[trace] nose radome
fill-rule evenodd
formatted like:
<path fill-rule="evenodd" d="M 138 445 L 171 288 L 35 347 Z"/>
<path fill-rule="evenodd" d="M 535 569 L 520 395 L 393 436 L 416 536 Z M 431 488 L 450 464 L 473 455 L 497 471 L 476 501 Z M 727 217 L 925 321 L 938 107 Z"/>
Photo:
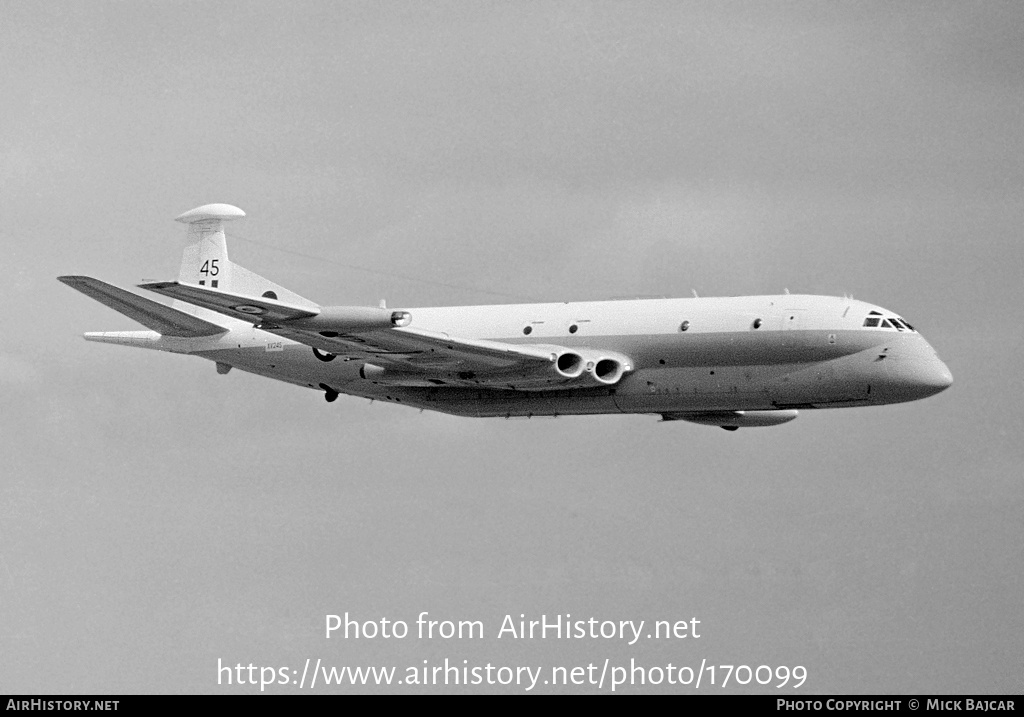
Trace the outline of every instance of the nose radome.
<path fill-rule="evenodd" d="M 918 366 L 914 372 L 913 382 L 927 395 L 934 395 L 950 387 L 954 381 L 949 368 L 936 356 L 923 365 Z"/>
<path fill-rule="evenodd" d="M 929 384 L 935 387 L 939 391 L 944 390 L 952 385 L 953 381 L 953 377 L 948 367 L 940 360 L 936 358 L 935 364 L 930 372 L 929 380 Z"/>
<path fill-rule="evenodd" d="M 953 378 L 951 372 L 932 347 L 921 337 L 914 335 L 893 350 L 881 353 L 869 365 L 874 368 L 869 383 L 879 394 L 883 401 L 890 402 L 913 401 L 936 395 L 953 385 Z"/>

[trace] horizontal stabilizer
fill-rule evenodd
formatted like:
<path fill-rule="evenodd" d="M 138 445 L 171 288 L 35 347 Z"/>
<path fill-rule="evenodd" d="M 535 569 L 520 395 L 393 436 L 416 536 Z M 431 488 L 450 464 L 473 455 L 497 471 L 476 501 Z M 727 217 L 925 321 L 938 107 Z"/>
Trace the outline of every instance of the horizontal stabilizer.
<path fill-rule="evenodd" d="M 58 280 L 164 336 L 181 337 L 195 337 L 210 336 L 226 332 L 226 328 L 96 279 L 84 276 L 59 276 Z"/>
<path fill-rule="evenodd" d="M 267 321 L 274 322 L 313 317 L 320 313 L 320 308 L 311 302 L 305 307 L 278 301 L 270 298 L 246 296 L 181 282 L 173 281 L 140 284 L 139 287 L 232 317 L 258 324 Z"/>

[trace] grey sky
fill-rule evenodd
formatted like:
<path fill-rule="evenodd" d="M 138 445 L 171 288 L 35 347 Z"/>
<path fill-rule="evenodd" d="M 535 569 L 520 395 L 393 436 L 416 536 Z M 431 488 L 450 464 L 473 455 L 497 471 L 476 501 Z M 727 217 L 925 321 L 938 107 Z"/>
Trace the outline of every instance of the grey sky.
<path fill-rule="evenodd" d="M 216 663 L 299 665 L 307 656 L 334 664 L 415 665 L 437 660 L 568 666 L 600 661 L 806 665 L 812 692 L 1009 692 L 1021 689 L 1022 510 L 1020 376 L 1024 197 L 1024 12 L 1019 3 L 104 3 L 6 2 L 0 10 L 0 211 L 9 303 L 0 355 L 0 430 L 5 466 L 0 488 L 0 688 L 15 692 L 218 692 Z M 60 273 L 88 274 L 123 285 L 176 276 L 185 234 L 172 217 L 208 201 L 236 203 L 250 215 L 229 228 L 232 259 L 318 302 L 408 306 L 508 301 L 484 290 L 538 301 L 635 295 L 847 293 L 901 312 L 932 342 L 957 379 L 950 391 L 914 405 L 807 413 L 784 427 L 735 433 L 632 416 L 477 422 L 344 397 L 328 406 L 319 394 L 234 372 L 223 378 L 202 360 L 87 344 L 80 333 L 135 324 L 55 282 Z M 323 615 L 347 611 L 366 619 L 413 619 L 423 609 L 440 619 L 482 619 L 493 637 L 505 613 L 624 619 L 702 619 L 702 639 L 628 647 L 600 641 L 350 642 L 322 639 Z"/>

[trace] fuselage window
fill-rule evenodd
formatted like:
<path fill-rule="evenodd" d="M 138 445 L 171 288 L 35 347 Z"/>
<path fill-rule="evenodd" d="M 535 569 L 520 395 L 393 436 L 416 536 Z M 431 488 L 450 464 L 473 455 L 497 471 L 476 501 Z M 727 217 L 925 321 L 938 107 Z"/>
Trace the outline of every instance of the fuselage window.
<path fill-rule="evenodd" d="M 532 326 L 528 326 L 524 327 L 523 332 L 525 335 L 529 335 L 533 331 Z"/>
<path fill-rule="evenodd" d="M 758 329 L 762 325 L 762 321 L 760 318 L 756 318 L 758 319 L 755 319 L 752 325 L 754 329 Z"/>
<path fill-rule="evenodd" d="M 878 327 L 880 319 L 875 317 L 870 317 L 865 320 L 863 326 L 868 327 Z"/>
<path fill-rule="evenodd" d="M 684 331 L 683 332 L 687 331 L 690 325 L 690 321 L 683 321 L 681 325 L 680 326 L 680 331 Z"/>

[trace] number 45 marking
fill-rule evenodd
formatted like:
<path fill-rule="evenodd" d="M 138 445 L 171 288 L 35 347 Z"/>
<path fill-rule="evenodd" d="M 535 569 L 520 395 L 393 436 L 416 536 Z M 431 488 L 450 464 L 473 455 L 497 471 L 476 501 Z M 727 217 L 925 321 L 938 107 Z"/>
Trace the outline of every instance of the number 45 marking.
<path fill-rule="evenodd" d="M 215 276 L 219 274 L 218 259 L 214 259 L 205 261 L 199 271 L 199 273 L 210 276 Z"/>

